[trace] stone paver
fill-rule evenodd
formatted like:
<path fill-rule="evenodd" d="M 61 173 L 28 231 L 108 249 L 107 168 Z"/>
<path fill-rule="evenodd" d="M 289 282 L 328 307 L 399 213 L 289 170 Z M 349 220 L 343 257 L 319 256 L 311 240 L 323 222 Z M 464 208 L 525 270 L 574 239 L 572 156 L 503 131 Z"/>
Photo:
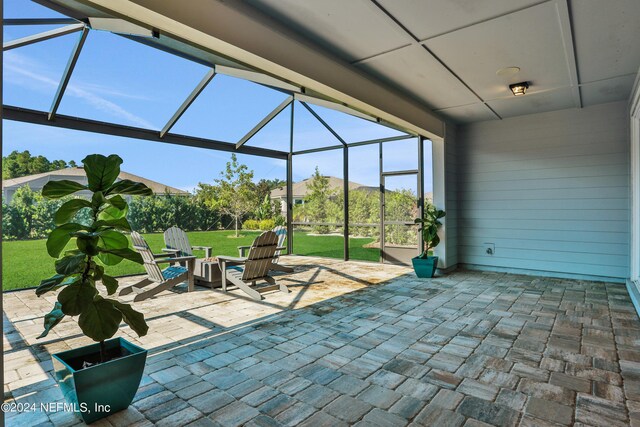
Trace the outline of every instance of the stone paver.
<path fill-rule="evenodd" d="M 430 280 L 417 279 L 408 268 L 306 257 L 283 257 L 281 262 L 295 266 L 295 273 L 278 277 L 291 288 L 291 294 L 268 293 L 259 303 L 234 290 L 228 293 L 202 288 L 188 294 L 182 286 L 136 305 L 149 318 L 150 334 L 139 339 L 128 327 L 121 328 L 121 336 L 150 350 L 144 376 L 133 406 L 95 425 L 275 426 L 280 425 L 324 426 L 369 425 L 455 426 L 640 425 L 640 323 L 623 285 L 503 274 L 459 271 Z M 6 402 L 62 401 L 62 397 L 51 374 L 50 354 L 86 344 L 73 319 L 67 317 L 46 339 L 35 341 L 41 330 L 41 317 L 50 310 L 51 300 L 37 298 L 31 290 L 4 294 L 5 396 Z M 74 425 L 78 420 L 73 414 L 39 412 L 7 414 L 7 425 Z"/>

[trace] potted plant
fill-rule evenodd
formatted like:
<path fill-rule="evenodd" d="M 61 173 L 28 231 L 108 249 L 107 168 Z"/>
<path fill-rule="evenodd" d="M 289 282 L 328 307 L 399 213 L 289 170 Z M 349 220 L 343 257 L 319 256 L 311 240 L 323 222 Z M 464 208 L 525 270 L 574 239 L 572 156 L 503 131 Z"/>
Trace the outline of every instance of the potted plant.
<path fill-rule="evenodd" d="M 439 210 L 430 203 L 424 208 L 423 218 L 417 218 L 413 221 L 417 224 L 421 224 L 421 229 L 423 240 L 423 250 L 422 254 L 412 259 L 414 270 L 419 278 L 430 278 L 434 276 L 438 263 L 438 256 L 430 256 L 430 252 L 440 243 L 440 239 L 438 235 L 438 228 L 442 225 L 439 220 L 446 215 L 443 210 Z"/>
<path fill-rule="evenodd" d="M 60 205 L 54 216 L 56 228 L 51 231 L 46 243 L 48 253 L 55 261 L 55 275 L 42 281 L 36 291 L 37 296 L 60 289 L 53 310 L 44 317 L 44 330 L 39 338 L 45 337 L 65 316 L 78 316 L 78 324 L 84 334 L 97 343 L 52 355 L 55 374 L 65 398 L 73 410 L 80 413 L 85 423 L 90 423 L 129 406 L 140 384 L 147 351 L 121 338 L 112 339 L 123 320 L 141 337 L 149 331 L 144 316 L 129 305 L 107 297 L 96 288 L 100 282 L 108 295 L 113 295 L 118 287 L 118 281 L 105 273 L 105 266 L 115 265 L 126 259 L 142 264 L 142 257 L 131 249 L 124 231 L 132 231 L 126 217 L 128 206 L 122 195 L 152 195 L 151 190 L 146 185 L 128 180 L 117 181 L 122 160 L 119 156 L 89 155 L 83 161 L 88 185 L 68 180 L 50 181 L 42 188 L 43 197 L 57 199 L 82 191 L 91 193 L 89 198 L 74 198 Z M 77 213 L 85 208 L 91 211 L 91 225 L 74 222 Z"/>

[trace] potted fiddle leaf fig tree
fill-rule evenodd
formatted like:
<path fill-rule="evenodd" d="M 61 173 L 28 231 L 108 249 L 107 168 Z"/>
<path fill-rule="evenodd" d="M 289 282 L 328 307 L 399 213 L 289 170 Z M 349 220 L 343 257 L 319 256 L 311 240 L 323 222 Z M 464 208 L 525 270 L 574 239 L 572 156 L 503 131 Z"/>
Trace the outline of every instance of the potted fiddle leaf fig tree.
<path fill-rule="evenodd" d="M 116 292 L 118 285 L 117 279 L 105 273 L 105 266 L 113 266 L 125 259 L 142 264 L 142 257 L 130 248 L 125 232 L 132 231 L 126 216 L 128 205 L 123 195 L 151 195 L 152 191 L 146 185 L 128 180 L 115 181 L 119 176 L 122 159 L 116 155 L 105 156 L 96 154 L 87 156 L 83 161 L 88 185 L 68 180 L 50 181 L 42 188 L 43 197 L 57 199 L 79 192 L 90 195 L 89 199 L 81 197 L 70 199 L 61 205 L 54 215 L 56 228 L 49 235 L 46 244 L 49 255 L 55 259 L 55 275 L 42 281 L 35 293 L 39 296 L 60 289 L 54 308 L 44 319 L 44 330 L 39 338 L 45 337 L 65 316 L 76 317 L 82 333 L 97 343 L 91 345 L 58 353 L 52 355 L 56 377 L 67 400 L 86 422 L 90 423 L 129 406 L 139 386 L 145 364 L 147 351 L 121 338 L 112 339 L 123 320 L 139 336 L 143 336 L 149 331 L 143 315 L 129 305 L 108 297 Z M 91 224 L 83 224 L 73 221 L 80 209 L 90 209 Z M 105 289 L 99 293 L 98 284 Z"/>
<path fill-rule="evenodd" d="M 422 254 L 416 257 L 412 258 L 413 267 L 418 278 L 430 278 L 434 276 L 438 263 L 438 257 L 430 255 L 432 251 L 440 242 L 440 238 L 437 231 L 442 224 L 439 220 L 447 214 L 442 210 L 438 210 L 433 204 L 429 203 L 424 209 L 423 218 L 415 218 L 414 222 L 421 225 L 421 229 L 423 241 L 423 250 Z"/>

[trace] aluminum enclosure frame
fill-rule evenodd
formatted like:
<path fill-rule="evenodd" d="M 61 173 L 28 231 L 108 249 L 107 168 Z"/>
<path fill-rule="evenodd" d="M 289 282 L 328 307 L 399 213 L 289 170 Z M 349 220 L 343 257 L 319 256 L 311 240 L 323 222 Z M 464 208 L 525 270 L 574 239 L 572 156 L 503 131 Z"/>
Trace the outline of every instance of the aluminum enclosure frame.
<path fill-rule="evenodd" d="M 349 260 L 349 148 L 374 144 L 378 144 L 380 152 L 380 170 L 382 174 L 382 143 L 417 138 L 419 163 L 417 172 L 419 177 L 418 194 L 419 209 L 422 214 L 424 203 L 423 185 L 424 181 L 423 148 L 424 138 L 407 132 L 403 135 L 360 141 L 349 143 L 318 114 L 308 103 L 313 103 L 314 97 L 301 95 L 290 87 L 269 84 L 274 79 L 269 76 L 262 78 L 255 72 L 208 64 L 212 67 L 182 103 L 161 130 L 148 129 L 68 116 L 57 114 L 57 109 L 61 102 L 86 38 L 91 28 L 80 21 L 72 18 L 66 19 L 35 18 L 6 20 L 3 25 L 29 25 L 76 24 L 72 30 L 81 32 L 80 37 L 72 52 L 49 111 L 40 111 L 8 105 L 2 105 L 2 119 L 54 127 L 163 143 L 272 158 L 286 161 L 287 191 L 287 253 L 292 254 L 294 235 L 292 180 L 294 156 L 341 149 L 343 156 L 343 223 L 334 225 L 343 227 L 344 251 L 343 260 Z M 217 73 L 232 74 L 237 72 L 251 81 L 288 94 L 286 99 L 258 123 L 240 141 L 232 142 L 168 133 Z M 327 130 L 339 141 L 340 145 L 298 151 L 294 151 L 295 105 L 297 101 Z M 253 136 L 290 106 L 289 152 L 246 145 Z M 318 104 L 328 109 L 335 105 L 335 110 L 350 115 L 349 109 L 341 104 L 335 104 L 327 100 L 318 99 Z M 50 35 L 46 33 L 44 37 L 34 36 L 25 40 L 25 45 L 49 39 Z M 371 116 L 369 120 L 381 126 L 401 130 Z M 352 115 L 363 120 L 363 113 L 354 110 Z M 173 51 L 174 55 L 190 60 L 195 60 Z M 60 33 L 71 30 L 70 26 Z M 133 36 L 123 36 L 133 40 Z M 153 44 L 144 44 L 156 48 Z M 54 31 L 53 36 L 59 35 Z"/>

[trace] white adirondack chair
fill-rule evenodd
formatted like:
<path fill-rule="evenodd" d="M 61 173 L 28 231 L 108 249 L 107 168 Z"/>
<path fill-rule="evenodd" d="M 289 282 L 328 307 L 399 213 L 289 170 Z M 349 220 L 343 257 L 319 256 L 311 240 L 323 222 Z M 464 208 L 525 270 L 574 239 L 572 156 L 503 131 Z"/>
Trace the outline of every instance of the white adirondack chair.
<path fill-rule="evenodd" d="M 259 300 L 263 299 L 261 294 L 268 291 L 279 289 L 280 291 L 288 293 L 289 291 L 285 285 L 277 283 L 275 279 L 269 275 L 273 263 L 277 258 L 276 254 L 278 241 L 278 236 L 272 231 L 267 231 L 258 236 L 249 248 L 249 252 L 246 258 L 242 257 L 238 258 L 234 257 L 220 256 L 217 257 L 222 275 L 222 288 L 226 293 L 227 281 L 236 286 L 242 290 L 254 299 Z M 253 287 L 260 280 L 265 281 L 271 285 L 258 288 Z"/>
<path fill-rule="evenodd" d="M 193 250 L 205 250 L 205 258 L 198 258 L 195 262 L 195 283 L 202 286 L 219 287 L 221 279 L 221 276 L 216 258 L 212 257 L 212 248 L 205 246 L 192 246 L 189 241 L 187 234 L 181 229 L 175 226 L 172 226 L 164 232 L 165 247 L 162 251 L 178 256 L 194 256 Z"/>
<path fill-rule="evenodd" d="M 277 226 L 272 230 L 278 237 L 277 248 L 274 261 L 271 266 L 271 270 L 273 270 L 290 273 L 294 272 L 294 268 L 281 265 L 278 263 L 281 252 L 285 250 L 284 242 L 287 236 L 287 228 L 281 225 Z M 252 247 L 250 246 L 239 246 L 238 248 L 240 257 L 245 257 L 246 251 Z"/>
<path fill-rule="evenodd" d="M 181 229 L 173 225 L 164 232 L 164 239 L 166 248 L 162 250 L 167 252 L 174 253 L 178 256 L 194 256 L 193 250 L 204 250 L 206 258 L 210 258 L 211 256 L 212 248 L 204 246 L 192 246 L 189 241 L 186 233 Z"/>
<path fill-rule="evenodd" d="M 166 254 L 162 255 L 153 254 L 144 238 L 138 233 L 134 231 L 131 234 L 134 249 L 141 254 L 144 262 L 144 267 L 147 273 L 147 278 L 133 285 L 123 288 L 118 295 L 122 296 L 132 293 L 136 293 L 134 301 L 142 301 L 186 281 L 188 285 L 188 292 L 194 291 L 194 277 L 193 275 L 195 256 L 170 257 Z M 179 265 L 172 265 L 162 270 L 158 267 L 160 263 L 169 263 L 174 264 L 178 262 L 185 262 L 187 267 Z M 148 285 L 153 285 L 152 287 L 145 289 Z"/>

